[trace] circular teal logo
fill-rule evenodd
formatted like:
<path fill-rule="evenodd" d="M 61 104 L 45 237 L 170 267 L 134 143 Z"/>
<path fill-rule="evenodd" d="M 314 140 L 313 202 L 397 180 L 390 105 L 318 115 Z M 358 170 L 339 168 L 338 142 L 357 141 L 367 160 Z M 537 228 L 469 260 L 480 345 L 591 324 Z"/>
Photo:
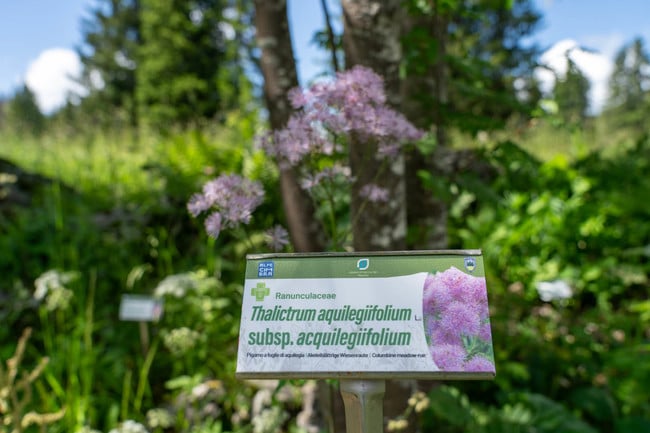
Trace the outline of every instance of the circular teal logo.
<path fill-rule="evenodd" d="M 357 269 L 363 271 L 363 270 L 367 270 L 369 267 L 369 259 L 367 258 L 362 258 L 357 261 Z"/>

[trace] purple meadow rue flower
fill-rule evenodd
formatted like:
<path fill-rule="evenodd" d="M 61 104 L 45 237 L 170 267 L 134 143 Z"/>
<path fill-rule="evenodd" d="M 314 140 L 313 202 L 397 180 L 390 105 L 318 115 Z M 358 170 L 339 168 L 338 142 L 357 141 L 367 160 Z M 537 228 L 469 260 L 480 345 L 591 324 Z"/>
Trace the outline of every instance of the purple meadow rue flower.
<path fill-rule="evenodd" d="M 463 296 L 463 292 L 467 275 L 467 274 L 461 271 L 457 267 L 452 266 L 443 272 L 439 273 L 441 284 L 444 284 L 452 293 L 454 298 L 458 299 L 458 297 Z"/>
<path fill-rule="evenodd" d="M 267 244 L 275 251 L 281 251 L 284 247 L 290 243 L 289 239 L 289 235 L 286 229 L 279 225 L 275 225 L 274 227 L 266 231 Z"/>
<path fill-rule="evenodd" d="M 478 336 L 481 340 L 490 342 L 492 340 L 490 323 L 489 320 L 488 320 L 483 323 L 482 324 Z"/>
<path fill-rule="evenodd" d="M 213 211 L 205 220 L 206 230 L 210 236 L 217 238 L 222 228 L 235 227 L 240 224 L 248 224 L 255 209 L 263 202 L 264 192 L 260 183 L 246 179 L 236 174 L 230 175 L 222 175 L 204 184 L 202 192 L 192 195 L 187 205 L 188 211 L 195 217 L 206 211 Z"/>
<path fill-rule="evenodd" d="M 300 179 L 300 185 L 302 189 L 308 191 L 318 185 L 319 180 L 317 176 L 315 175 L 307 174 L 304 178 Z"/>
<path fill-rule="evenodd" d="M 495 368 L 494 364 L 489 360 L 481 356 L 475 356 L 464 364 L 464 371 L 473 372 L 494 372 Z"/>
<path fill-rule="evenodd" d="M 316 173 L 312 174 L 308 174 L 299 181 L 302 188 L 308 191 L 319 185 L 324 181 L 331 182 L 338 180 L 342 180 L 345 182 L 349 182 L 352 180 L 350 167 L 336 164 L 331 167 L 327 167 Z"/>
<path fill-rule="evenodd" d="M 446 285 L 442 283 L 440 273 L 430 274 L 426 277 L 423 295 L 424 314 L 438 315 L 446 305 L 453 301 L 451 294 Z"/>
<path fill-rule="evenodd" d="M 443 272 L 428 274 L 424 281 L 423 294 L 423 307 L 424 325 L 433 358 L 437 365 L 444 369 L 442 365 L 452 366 L 459 371 L 494 371 L 494 365 L 487 360 L 488 353 L 481 353 L 477 356 L 484 356 L 463 367 L 465 360 L 458 361 L 461 351 L 466 357 L 468 348 L 466 344 L 476 338 L 486 342 L 491 342 L 491 336 L 485 282 L 485 278 L 467 274 L 454 267 L 450 267 Z"/>
<path fill-rule="evenodd" d="M 368 184 L 363 186 L 359 192 L 359 195 L 364 198 L 371 202 L 376 203 L 384 203 L 388 201 L 389 197 L 389 191 L 385 188 L 383 188 L 375 184 Z"/>
<path fill-rule="evenodd" d="M 188 210 L 193 217 L 196 217 L 203 212 L 209 209 L 212 205 L 205 198 L 202 194 L 195 193 L 191 197 L 187 204 Z"/>
<path fill-rule="evenodd" d="M 467 354 L 464 348 L 460 346 L 447 344 L 437 345 L 431 348 L 431 355 L 437 366 L 444 371 L 462 371 Z"/>
<path fill-rule="evenodd" d="M 334 84 L 334 94 L 337 99 L 342 99 L 352 106 L 358 103 L 374 103 L 380 105 L 386 103 L 386 98 L 384 90 L 384 83 L 382 78 L 370 69 L 362 66 L 356 66 L 347 71 L 337 73 L 337 79 Z"/>
<path fill-rule="evenodd" d="M 474 304 L 483 308 L 487 311 L 486 285 L 485 278 L 472 276 L 452 266 L 443 273 L 439 273 L 440 277 L 440 283 L 445 286 L 454 300 Z"/>
<path fill-rule="evenodd" d="M 204 224 L 205 224 L 206 231 L 208 235 L 216 239 L 219 235 L 221 230 L 222 217 L 219 212 L 212 212 L 206 219 Z"/>
<path fill-rule="evenodd" d="M 399 155 L 400 148 L 401 148 L 400 144 L 392 141 L 388 142 L 380 142 L 377 151 L 378 156 L 383 159 L 393 158 Z"/>
<path fill-rule="evenodd" d="M 440 327 L 438 322 L 436 322 L 434 327 L 433 327 L 430 335 L 431 337 L 431 343 L 434 345 L 456 345 L 463 348 L 463 342 L 461 334 L 457 332 L 446 329 Z"/>
<path fill-rule="evenodd" d="M 307 104 L 307 96 L 305 92 L 301 88 L 297 87 L 292 89 L 288 92 L 288 98 L 291 104 L 294 109 L 299 109 Z"/>
<path fill-rule="evenodd" d="M 317 82 L 306 89 L 294 88 L 289 93 L 289 99 L 294 108 L 300 110 L 291 117 L 286 127 L 262 138 L 260 142 L 264 150 L 281 164 L 297 166 L 309 158 L 324 155 L 330 156 L 342 151 L 341 142 L 348 142 L 352 134 L 358 139 L 377 143 L 377 156 L 382 159 L 391 158 L 398 154 L 403 144 L 408 141 L 419 139 L 423 133 L 412 125 L 404 116 L 387 106 L 383 79 L 369 68 L 357 66 L 349 70 L 337 73 L 335 80 Z"/>
<path fill-rule="evenodd" d="M 458 335 L 470 336 L 474 336 L 479 333 L 481 324 L 479 316 L 473 307 L 475 306 L 464 303 L 455 301 L 454 301 L 441 312 L 440 326 L 446 333 L 454 333 Z"/>

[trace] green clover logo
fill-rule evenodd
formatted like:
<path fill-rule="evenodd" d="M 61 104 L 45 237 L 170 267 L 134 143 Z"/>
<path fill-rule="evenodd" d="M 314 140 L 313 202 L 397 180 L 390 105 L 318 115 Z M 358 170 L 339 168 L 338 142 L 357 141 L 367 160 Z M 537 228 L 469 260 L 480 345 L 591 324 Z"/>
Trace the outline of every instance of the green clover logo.
<path fill-rule="evenodd" d="M 251 295 L 256 297 L 256 301 L 260 302 L 264 300 L 264 298 L 270 294 L 270 289 L 266 286 L 264 282 L 260 282 L 262 283 L 257 283 L 256 287 L 251 288 Z"/>

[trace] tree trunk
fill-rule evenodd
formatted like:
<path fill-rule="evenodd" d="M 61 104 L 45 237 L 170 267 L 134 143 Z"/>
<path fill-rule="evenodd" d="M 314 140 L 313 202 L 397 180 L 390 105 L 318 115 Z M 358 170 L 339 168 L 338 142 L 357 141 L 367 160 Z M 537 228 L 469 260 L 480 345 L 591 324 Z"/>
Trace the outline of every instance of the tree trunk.
<path fill-rule="evenodd" d="M 269 116 L 271 129 L 275 130 L 285 127 L 291 115 L 291 107 L 287 98 L 288 90 L 298 86 L 297 73 L 289 30 L 286 0 L 255 0 L 255 22 L 257 43 L 261 51 L 260 65 L 264 80 L 264 94 Z M 300 188 L 295 172 L 290 168 L 280 168 L 280 186 L 288 229 L 295 251 L 302 252 L 321 251 L 324 247 L 322 230 L 314 217 L 313 205 L 305 191 Z"/>
<path fill-rule="evenodd" d="M 406 208 L 405 165 L 403 155 L 394 158 L 386 168 L 386 163 L 376 158 L 377 148 L 374 143 L 353 140 L 350 144 L 350 164 L 352 175 L 355 179 L 351 188 L 351 206 L 353 241 L 354 249 L 358 251 L 381 250 L 405 250 L 407 229 Z M 401 0 L 372 1 L 368 0 L 342 0 L 344 23 L 343 44 L 347 69 L 358 64 L 369 67 L 384 78 L 388 104 L 396 110 L 400 105 L 399 65 L 402 55 L 400 39 Z M 390 419 L 402 414 L 407 406 L 407 401 L 414 390 L 415 381 L 387 381 L 384 403 L 384 418 Z M 361 187 L 371 182 L 389 190 L 389 203 L 365 203 L 359 195 Z M 340 409 L 335 412 L 337 431 L 344 431 L 341 422 L 343 413 Z M 407 431 L 415 431 L 412 423 Z"/>
<path fill-rule="evenodd" d="M 447 132 L 444 110 L 448 97 L 448 75 L 446 61 L 446 47 L 448 18 L 440 9 L 438 2 L 435 2 L 433 16 L 420 15 L 411 16 L 404 20 L 403 33 L 407 34 L 416 28 L 424 28 L 437 48 L 435 62 L 425 71 L 414 72 L 407 71 L 407 79 L 402 82 L 402 112 L 413 124 L 422 129 L 434 128 L 437 147 L 432 155 L 425 155 L 415 149 L 406 155 L 406 171 L 409 175 L 406 180 L 407 196 L 407 211 L 408 225 L 411 231 L 408 245 L 409 249 L 443 249 L 448 247 L 447 232 L 447 221 L 448 213 L 447 204 L 424 187 L 417 173 L 422 170 L 440 175 L 435 163 L 441 152 L 446 152 Z M 426 102 L 422 103 L 421 95 L 434 95 L 433 108 Z"/>
<path fill-rule="evenodd" d="M 285 127 L 292 113 L 288 98 L 289 90 L 299 85 L 288 23 L 286 0 L 255 0 L 255 21 L 257 45 L 261 51 L 260 67 L 264 80 L 264 96 L 269 115 L 270 126 L 273 131 Z M 322 251 L 324 247 L 324 234 L 314 215 L 313 203 L 305 191 L 299 185 L 295 171 L 289 167 L 280 167 L 280 186 L 286 220 L 293 247 L 296 252 L 309 252 Z M 331 422 L 327 422 L 329 411 L 329 387 L 324 381 L 319 381 L 318 388 L 306 399 L 312 401 L 313 408 L 305 408 L 299 419 L 300 427 L 308 431 L 323 430 L 324 424 L 331 426 Z"/>
<path fill-rule="evenodd" d="M 353 244 L 354 249 L 359 251 L 404 249 L 406 245 L 406 194 L 404 178 L 404 159 L 401 155 L 391 160 L 388 165 L 377 158 L 377 147 L 375 143 L 353 139 L 350 144 L 350 164 L 352 175 L 355 180 L 351 187 L 351 205 Z M 357 65 L 369 67 L 384 78 L 388 103 L 394 108 L 398 108 L 400 99 L 399 68 L 401 53 L 399 18 L 401 10 L 399 0 L 376 1 L 364 0 L 344 0 L 342 4 L 344 23 L 343 43 L 347 68 Z M 371 182 L 389 190 L 389 203 L 370 203 L 360 197 L 360 189 Z"/>
<path fill-rule="evenodd" d="M 323 12 L 329 45 L 331 62 L 331 65 L 335 73 L 341 71 L 338 58 L 337 49 L 337 45 L 329 11 L 327 4 L 327 0 L 321 0 L 321 8 Z"/>

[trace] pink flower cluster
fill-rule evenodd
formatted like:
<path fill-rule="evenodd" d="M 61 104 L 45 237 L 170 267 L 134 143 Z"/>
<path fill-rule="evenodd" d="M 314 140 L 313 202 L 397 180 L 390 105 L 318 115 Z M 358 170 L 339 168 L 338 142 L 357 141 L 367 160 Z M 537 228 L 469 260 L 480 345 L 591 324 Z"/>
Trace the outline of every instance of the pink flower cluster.
<path fill-rule="evenodd" d="M 424 325 L 432 357 L 438 367 L 444 371 L 494 372 L 491 337 L 485 278 L 472 276 L 452 266 L 443 272 L 427 275 L 423 292 L 423 303 Z"/>
<path fill-rule="evenodd" d="M 345 139 L 353 136 L 357 139 L 377 142 L 378 157 L 387 158 L 395 156 L 405 142 L 415 140 L 422 136 L 422 132 L 413 126 L 404 116 L 385 105 L 386 101 L 382 78 L 370 69 L 362 66 L 357 66 L 349 70 L 338 73 L 335 80 L 316 83 L 307 89 L 295 88 L 289 94 L 291 105 L 299 111 L 291 117 L 286 127 L 265 138 L 261 144 L 267 153 L 277 158 L 280 163 L 296 166 L 312 156 L 332 156 L 343 152 Z"/>
<path fill-rule="evenodd" d="M 249 224 L 253 211 L 263 202 L 264 192 L 260 183 L 246 179 L 236 174 L 231 175 L 221 175 L 203 185 L 202 192 L 192 195 L 187 205 L 188 211 L 195 217 L 204 212 L 211 211 L 205 221 L 205 227 L 208 234 L 213 238 L 217 238 L 222 228 L 232 228 L 242 223 Z"/>
<path fill-rule="evenodd" d="M 351 171 L 349 167 L 338 164 L 334 164 L 333 166 L 324 168 L 319 172 L 315 174 L 306 174 L 302 179 L 300 183 L 301 186 L 304 190 L 309 191 L 324 181 L 327 181 L 333 183 L 338 179 L 340 179 L 347 182 L 352 180 Z"/>
<path fill-rule="evenodd" d="M 272 228 L 268 229 L 265 233 L 268 246 L 275 252 L 281 251 L 284 247 L 290 243 L 288 231 L 283 227 L 279 225 L 276 225 Z"/>
<path fill-rule="evenodd" d="M 387 189 L 372 183 L 370 183 L 363 186 L 360 191 L 360 196 L 366 199 L 370 202 L 377 203 L 381 203 L 388 202 L 389 198 L 389 192 Z"/>

